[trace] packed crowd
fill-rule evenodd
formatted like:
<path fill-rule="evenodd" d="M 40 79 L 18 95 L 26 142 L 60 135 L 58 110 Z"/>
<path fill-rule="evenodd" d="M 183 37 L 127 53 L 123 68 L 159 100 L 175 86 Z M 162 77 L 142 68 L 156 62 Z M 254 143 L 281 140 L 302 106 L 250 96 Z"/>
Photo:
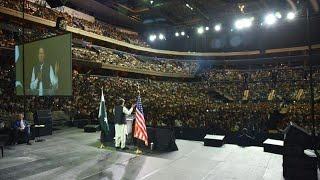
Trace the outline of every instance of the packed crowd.
<path fill-rule="evenodd" d="M 203 73 L 199 74 L 201 75 L 210 81 L 241 81 L 245 79 L 245 78 L 249 81 L 253 82 L 260 81 L 275 81 L 298 80 L 308 80 L 309 75 L 307 70 L 302 64 L 276 63 L 270 63 L 264 66 L 259 65 L 242 65 L 239 69 L 238 65 L 225 65 L 215 66 L 205 69 Z"/>
<path fill-rule="evenodd" d="M 0 28 L 0 47 L 10 47 L 10 48 L 14 47 L 16 43 L 15 38 L 15 34 L 13 33 L 11 33 L 5 30 L 1 30 Z"/>
<path fill-rule="evenodd" d="M 34 26 L 24 28 L 24 36 L 22 36 L 22 31 L 23 31 L 21 26 L 17 20 L 13 20 L 9 23 L 5 21 L 0 23 L 0 47 L 4 47 L 11 48 L 18 44 L 22 44 L 23 43 L 23 39 L 25 43 L 47 38 L 54 36 L 57 36 L 57 33 L 53 31 L 48 29 L 44 29 L 40 27 L 32 27 Z M 2 17 L 0 14 L 0 21 Z"/>
<path fill-rule="evenodd" d="M 184 74 L 193 74 L 197 71 L 199 67 L 199 63 L 192 61 L 184 61 L 168 59 L 164 59 L 152 57 L 139 56 L 127 53 L 109 49 L 103 47 L 97 46 L 85 45 L 81 44 L 73 43 L 74 47 L 72 49 L 72 57 L 75 59 L 110 64 L 128 68 L 148 70 L 151 71 L 167 73 Z M 16 33 L 5 30 L 0 30 L 0 47 L 6 47 L 13 48 L 15 45 L 19 35 Z M 25 35 L 25 41 L 31 41 L 37 38 L 42 38 L 49 37 L 55 33 L 51 32 L 38 32 L 37 36 L 36 33 L 29 29 L 26 29 L 26 32 L 31 32 Z M 9 25 L 13 27 L 18 29 L 20 27 Z"/>
<path fill-rule="evenodd" d="M 222 66 L 217 66 L 204 70 L 199 75 L 207 84 L 209 86 L 213 88 L 217 91 L 230 97 L 235 100 L 242 100 L 245 90 L 249 90 L 249 99 L 255 101 L 266 100 L 271 91 L 275 90 L 274 97 L 284 100 L 294 100 L 299 89 L 303 89 L 304 93 L 304 99 L 310 98 L 309 75 L 308 67 L 304 67 L 303 65 L 290 65 L 287 63 L 278 64 L 274 63 L 272 68 L 271 64 L 263 69 L 259 66 L 251 65 L 240 69 L 235 66 L 230 66 L 226 67 Z M 315 98 L 320 98 L 320 66 L 315 66 L 313 75 Z"/>
<path fill-rule="evenodd" d="M 86 20 L 77 18 L 70 15 L 69 14 L 45 7 L 45 5 L 41 5 L 27 1 L 26 0 L 25 11 L 26 13 L 35 16 L 56 22 L 58 17 L 63 17 L 65 20 L 68 26 L 80 29 L 100 35 L 112 38 L 117 40 L 126 42 L 140 46 L 149 47 L 149 46 L 137 33 L 128 31 L 97 20 L 93 21 L 95 22 L 90 22 Z M 12 9 L 19 11 L 22 11 L 22 1 L 16 0 L 0 0 L 0 6 L 6 7 Z"/>
<path fill-rule="evenodd" d="M 226 131 L 238 131 L 245 127 L 260 133 L 266 129 L 266 124 L 274 110 L 279 109 L 282 102 L 287 101 L 288 112 L 284 118 L 284 122 L 292 121 L 310 131 L 311 127 L 310 106 L 306 101 L 293 101 L 299 89 L 304 89 L 305 100 L 309 99 L 309 78 L 307 68 L 302 65 L 292 65 L 288 63 L 281 64 L 266 64 L 240 68 L 236 65 L 218 66 L 203 70 L 199 76 L 203 78 L 203 82 L 189 82 L 157 81 L 146 79 L 131 79 L 116 77 L 104 77 L 80 74 L 74 69 L 73 74 L 73 97 L 41 97 L 29 96 L 24 98 L 15 95 L 15 67 L 10 65 L 0 66 L 0 116 L 10 116 L 23 111 L 25 106 L 27 112 L 33 112 L 37 109 L 51 109 L 52 111 L 61 110 L 70 116 L 76 118 L 97 118 L 101 91 L 102 86 L 104 90 L 109 121 L 112 122 L 112 111 L 115 101 L 119 97 L 125 98 L 127 106 L 135 102 L 140 91 L 147 125 L 154 126 L 171 126 L 180 125 L 184 127 L 198 128 L 199 127 L 220 129 Z M 100 47 L 93 46 L 89 47 L 73 47 L 73 58 L 140 69 L 162 72 L 192 74 L 196 72 L 199 65 L 193 62 L 185 62 L 138 56 L 120 52 Z M 86 31 L 143 46 L 148 46 L 134 33 L 126 32 L 100 21 L 90 22 L 41 6 L 27 2 L 26 13 L 53 21 L 58 17 L 65 17 L 69 26 L 82 29 Z M 12 48 L 15 44 L 15 34 L 0 29 L 0 46 Z M 230 96 L 234 101 L 227 103 L 214 101 L 209 93 L 212 89 L 223 94 Z M 316 67 L 314 75 L 315 82 L 314 86 L 315 98 L 320 99 L 320 67 Z M 0 0 L 0 6 L 2 6 L 21 11 L 21 4 L 16 0 L 5 1 Z M 249 101 L 240 103 L 245 89 L 249 90 Z M 272 101 L 266 101 L 271 90 L 275 90 L 276 98 Z M 315 105 L 316 119 L 319 120 L 320 104 Z"/>
<path fill-rule="evenodd" d="M 75 59 L 86 60 L 103 63 L 121 66 L 130 68 L 141 69 L 152 71 L 169 73 L 188 74 L 194 74 L 197 70 L 199 66 L 198 63 L 190 61 L 189 62 L 185 61 L 172 60 L 166 59 L 153 58 L 135 55 L 127 53 L 116 51 L 110 49 L 99 47 L 100 48 L 95 47 L 89 48 L 82 48 L 72 47 L 72 54 Z"/>
<path fill-rule="evenodd" d="M 88 45 L 73 43 L 72 54 L 73 58 L 76 59 L 84 60 L 103 63 L 115 65 L 123 67 L 138 69 L 142 69 L 152 71 L 168 73 L 187 74 L 194 74 L 199 67 L 199 63 L 192 61 L 180 61 L 169 59 L 164 59 L 152 57 L 139 56 L 105 48 L 104 47 Z M 17 42 L 16 39 L 19 39 L 19 33 L 9 31 L 0 29 L 0 47 L 6 47 L 13 48 Z M 32 41 L 38 38 L 45 38 L 54 35 L 54 32 L 52 32 L 41 30 L 37 30 L 25 29 L 26 34 L 24 35 L 26 41 Z M 16 31 L 19 31 L 19 27 L 11 24 L 4 24 L 9 26 Z"/>
<path fill-rule="evenodd" d="M 171 126 L 180 125 L 184 127 L 192 127 L 213 128 L 225 131 L 238 131 L 245 127 L 256 132 L 263 132 L 266 128 L 266 124 L 274 110 L 279 109 L 281 101 L 272 101 L 239 103 L 235 101 L 228 103 L 212 101 L 208 93 L 210 87 L 205 83 L 199 82 L 190 83 L 190 82 L 155 81 L 147 79 L 131 79 L 116 77 L 104 77 L 80 74 L 74 70 L 73 75 L 73 97 L 26 97 L 26 110 L 31 112 L 37 109 L 51 109 L 52 111 L 61 110 L 72 117 L 79 118 L 96 118 L 98 115 L 98 109 L 102 86 L 104 90 L 109 121 L 112 123 L 112 110 L 115 104 L 115 100 L 119 97 L 126 99 L 126 105 L 128 106 L 136 101 L 139 89 L 141 96 L 147 125 L 152 126 Z M 7 116 L 23 111 L 23 98 L 15 95 L 14 82 L 14 72 L 13 67 L 6 69 L 1 69 L 0 79 L 1 79 L 0 109 L 1 116 Z M 311 126 L 309 111 L 309 103 L 297 102 L 292 104 L 288 104 L 288 113 L 285 117 L 285 121 L 291 121 L 295 122 L 309 130 Z M 319 120 L 320 105 L 316 104 L 317 119 Z"/>

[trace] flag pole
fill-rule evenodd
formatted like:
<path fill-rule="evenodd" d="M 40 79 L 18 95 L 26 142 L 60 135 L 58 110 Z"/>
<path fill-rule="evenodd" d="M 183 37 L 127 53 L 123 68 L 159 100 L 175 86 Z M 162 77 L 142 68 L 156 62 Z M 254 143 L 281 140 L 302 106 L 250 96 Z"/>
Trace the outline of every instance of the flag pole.
<path fill-rule="evenodd" d="M 140 150 L 139 149 L 140 140 L 137 138 L 136 137 L 137 141 L 137 148 L 135 152 L 135 154 L 140 154 L 143 152 Z M 137 86 L 138 88 L 138 92 L 137 90 L 139 97 L 140 95 L 139 82 Z M 135 124 L 136 124 L 136 123 L 135 122 Z M 135 126 L 135 128 L 136 128 L 136 127 Z"/>
<path fill-rule="evenodd" d="M 103 143 L 102 141 L 103 137 L 102 137 L 104 133 L 102 131 L 104 130 L 101 129 L 101 133 L 100 142 L 101 144 L 99 148 L 101 149 L 106 148 Z M 103 96 L 103 87 L 101 87 L 101 96 Z M 101 103 L 100 101 L 100 105 L 101 107 Z"/>

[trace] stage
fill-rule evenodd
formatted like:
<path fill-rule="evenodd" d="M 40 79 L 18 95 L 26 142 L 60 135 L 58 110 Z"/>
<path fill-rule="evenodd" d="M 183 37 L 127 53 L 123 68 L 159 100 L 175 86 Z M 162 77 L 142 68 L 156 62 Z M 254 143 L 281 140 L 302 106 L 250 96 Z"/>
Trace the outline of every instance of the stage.
<path fill-rule="evenodd" d="M 119 151 L 100 149 L 95 145 L 101 133 L 84 133 L 83 129 L 73 128 L 64 128 L 61 130 L 54 131 L 52 136 L 45 136 L 46 141 L 42 142 L 36 142 L 29 146 L 24 144 L 13 146 L 6 146 L 4 152 L 4 158 L 0 158 L 0 179 L 91 179 L 102 179 L 127 180 L 135 179 L 154 180 L 187 179 L 194 180 L 215 179 L 219 180 L 228 179 L 240 179 L 253 180 L 268 179 L 276 180 L 283 179 L 282 174 L 282 156 L 264 152 L 262 147 L 249 147 L 243 148 L 236 145 L 232 145 L 226 144 L 221 147 L 211 147 L 203 146 L 203 142 L 182 140 L 176 140 L 179 150 L 171 152 L 153 152 L 138 156 L 134 154 Z"/>

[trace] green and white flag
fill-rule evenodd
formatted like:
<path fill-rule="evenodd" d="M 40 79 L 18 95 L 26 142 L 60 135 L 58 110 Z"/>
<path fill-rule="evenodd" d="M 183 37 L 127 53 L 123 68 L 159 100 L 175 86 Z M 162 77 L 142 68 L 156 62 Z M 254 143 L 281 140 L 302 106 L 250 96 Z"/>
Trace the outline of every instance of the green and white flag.
<path fill-rule="evenodd" d="M 107 115 L 106 109 L 104 96 L 103 91 L 102 89 L 102 91 L 100 105 L 98 119 L 99 117 L 99 120 L 102 133 L 103 131 L 106 134 L 110 133 L 109 132 L 109 128 L 108 124 Z"/>

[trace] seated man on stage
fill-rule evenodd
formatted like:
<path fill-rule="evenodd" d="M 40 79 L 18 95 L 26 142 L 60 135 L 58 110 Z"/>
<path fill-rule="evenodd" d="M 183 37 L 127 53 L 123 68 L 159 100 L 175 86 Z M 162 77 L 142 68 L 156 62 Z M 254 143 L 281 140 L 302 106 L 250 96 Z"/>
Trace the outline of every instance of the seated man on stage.
<path fill-rule="evenodd" d="M 120 149 L 120 145 L 121 145 L 121 149 L 124 150 L 129 149 L 125 146 L 126 144 L 126 127 L 127 129 L 126 122 L 126 116 L 131 114 L 135 105 L 133 103 L 129 111 L 124 105 L 125 101 L 125 100 L 121 98 L 119 98 L 116 103 L 116 106 L 113 111 L 114 111 L 114 115 L 115 131 L 115 145 L 116 149 Z"/>
<path fill-rule="evenodd" d="M 29 145 L 31 145 L 30 141 L 29 143 L 30 133 L 30 125 L 26 122 L 28 121 L 24 120 L 24 116 L 21 112 L 19 115 L 19 120 L 16 121 L 13 126 L 14 130 L 14 135 L 13 139 L 14 144 L 17 144 L 17 139 L 18 135 L 20 135 L 24 136 L 25 140 L 25 142 Z"/>

